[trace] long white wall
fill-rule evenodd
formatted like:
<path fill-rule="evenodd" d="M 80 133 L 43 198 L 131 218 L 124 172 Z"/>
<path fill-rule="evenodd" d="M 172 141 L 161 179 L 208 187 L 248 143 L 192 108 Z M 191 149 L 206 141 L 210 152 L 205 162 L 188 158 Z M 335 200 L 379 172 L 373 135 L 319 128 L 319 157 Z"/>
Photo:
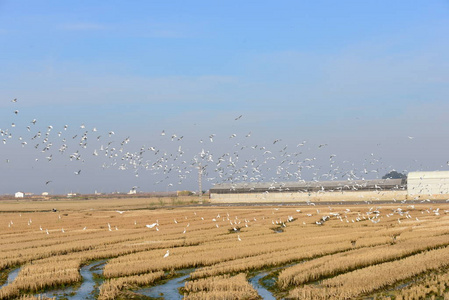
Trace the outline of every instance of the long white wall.
<path fill-rule="evenodd" d="M 389 190 L 381 191 L 354 191 L 332 192 L 315 192 L 311 193 L 297 192 L 288 193 L 284 192 L 256 193 L 241 193 L 219 194 L 210 193 L 210 201 L 213 203 L 230 203 L 287 202 L 300 202 L 309 201 L 313 202 L 350 201 L 366 201 L 385 200 L 424 199 L 449 199 L 449 171 L 434 171 L 432 172 L 409 172 L 407 179 L 407 191 L 393 191 Z"/>
<path fill-rule="evenodd" d="M 356 201 L 395 200 L 401 201 L 407 198 L 407 191 L 345 191 L 343 192 L 322 192 L 306 193 L 302 192 L 282 193 L 278 193 L 274 192 L 270 193 L 246 193 L 224 194 L 216 194 L 212 193 L 209 200 L 213 203 L 257 203 L 280 202 L 278 203 L 287 202 L 303 202 L 307 201 L 314 202 L 325 202 Z"/>

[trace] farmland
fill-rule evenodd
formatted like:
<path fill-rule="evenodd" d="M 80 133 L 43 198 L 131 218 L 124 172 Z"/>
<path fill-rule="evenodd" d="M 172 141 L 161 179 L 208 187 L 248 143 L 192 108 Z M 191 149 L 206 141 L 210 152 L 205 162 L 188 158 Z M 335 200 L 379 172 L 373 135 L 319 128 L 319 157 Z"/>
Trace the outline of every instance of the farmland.
<path fill-rule="evenodd" d="M 182 199 L 135 198 L 123 199 L 29 201 L 0 201 L 0 268 L 2 285 L 11 270 L 20 268 L 16 279 L 0 289 L 0 299 L 32 298 L 46 291 L 70 287 L 75 290 L 82 284 L 81 268 L 99 260 L 105 260 L 97 295 L 98 299 L 127 299 L 137 295 L 140 288 L 159 285 L 176 276 L 180 270 L 190 269 L 190 274 L 181 291 L 186 299 L 261 299 L 248 280 L 261 272 L 269 274 L 261 280 L 277 299 L 349 299 L 371 297 L 379 298 L 414 299 L 437 297 L 447 299 L 449 295 L 448 277 L 449 257 L 449 204 L 425 202 L 412 204 L 406 201 L 387 204 L 366 203 L 362 204 L 309 205 L 195 206 L 195 199 L 186 197 Z"/>

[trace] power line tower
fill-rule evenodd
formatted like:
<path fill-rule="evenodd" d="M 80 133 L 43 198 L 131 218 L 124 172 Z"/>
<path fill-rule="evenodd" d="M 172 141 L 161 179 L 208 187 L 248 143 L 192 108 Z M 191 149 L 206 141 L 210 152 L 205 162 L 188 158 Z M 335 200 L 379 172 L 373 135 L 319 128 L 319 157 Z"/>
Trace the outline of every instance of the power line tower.
<path fill-rule="evenodd" d="M 202 176 L 203 168 L 201 164 L 202 163 L 199 163 L 198 170 L 198 176 L 199 192 L 199 203 L 201 204 L 203 203 L 202 194 Z"/>

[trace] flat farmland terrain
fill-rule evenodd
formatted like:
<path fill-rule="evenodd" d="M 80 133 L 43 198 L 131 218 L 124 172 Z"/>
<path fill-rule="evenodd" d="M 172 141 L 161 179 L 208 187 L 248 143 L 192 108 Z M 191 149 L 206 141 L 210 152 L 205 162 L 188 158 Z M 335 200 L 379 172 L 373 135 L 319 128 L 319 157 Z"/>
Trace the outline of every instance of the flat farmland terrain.
<path fill-rule="evenodd" d="M 76 291 L 84 280 L 79 270 L 93 262 L 102 261 L 102 273 L 96 277 L 97 291 L 91 297 L 101 299 L 151 299 L 138 293 L 141 288 L 160 285 L 177 276 L 179 271 L 188 270 L 188 276 L 180 291 L 185 299 L 263 299 L 249 280 L 259 273 L 267 273 L 260 282 L 278 299 L 419 299 L 436 297 L 442 299 L 449 298 L 449 204 L 427 202 L 416 204 L 407 203 L 348 205 L 296 205 L 210 206 L 186 205 L 194 201 L 186 199 L 181 202 L 148 198 L 144 199 L 119 199 L 42 201 L 5 201 L 0 203 L 0 264 L 1 280 L 0 299 L 32 298 L 47 291 L 70 288 Z M 14 280 L 6 284 L 8 273 L 18 269 L 18 275 Z"/>

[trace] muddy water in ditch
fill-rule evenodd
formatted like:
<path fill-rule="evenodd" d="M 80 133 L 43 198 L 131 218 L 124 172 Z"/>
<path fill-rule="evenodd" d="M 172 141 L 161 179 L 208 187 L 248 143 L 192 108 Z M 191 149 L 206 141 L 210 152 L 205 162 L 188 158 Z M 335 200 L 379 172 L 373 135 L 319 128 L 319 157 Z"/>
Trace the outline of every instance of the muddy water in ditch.
<path fill-rule="evenodd" d="M 160 285 L 148 288 L 140 289 L 133 292 L 143 295 L 154 298 L 161 299 L 179 300 L 183 299 L 183 295 L 179 294 L 179 288 L 183 287 L 186 279 L 191 275 L 189 274 L 195 270 L 193 269 L 189 269 L 185 270 L 178 271 L 178 275 L 182 275 L 182 276 L 170 280 Z"/>
<path fill-rule="evenodd" d="M 103 260 L 99 261 L 96 261 L 88 265 L 82 267 L 80 271 L 80 275 L 82 276 L 82 284 L 78 289 L 71 287 L 64 289 L 54 290 L 41 294 L 42 295 L 48 297 L 54 297 L 57 299 L 67 299 L 71 300 L 92 299 L 96 299 L 98 295 L 99 291 L 99 287 L 103 280 L 101 276 L 103 272 L 103 268 L 107 260 Z M 100 275 L 100 277 L 93 276 L 95 275 L 93 274 Z"/>
<path fill-rule="evenodd" d="M 21 268 L 19 267 L 20 268 L 13 269 L 8 275 L 6 282 L 2 285 L 1 284 L 0 288 L 2 288 L 7 285 L 13 282 L 17 276 Z"/>

